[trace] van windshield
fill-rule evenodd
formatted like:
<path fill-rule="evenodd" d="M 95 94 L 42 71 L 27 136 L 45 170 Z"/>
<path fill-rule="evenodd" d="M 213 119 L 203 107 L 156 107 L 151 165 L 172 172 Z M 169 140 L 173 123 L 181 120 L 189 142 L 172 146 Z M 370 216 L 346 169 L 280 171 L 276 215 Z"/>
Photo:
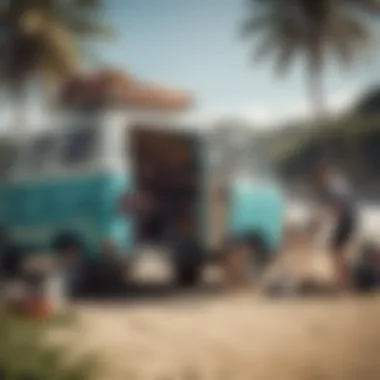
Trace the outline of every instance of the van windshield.
<path fill-rule="evenodd" d="M 91 158 L 95 152 L 96 144 L 96 129 L 92 127 L 85 127 L 71 132 L 64 137 L 63 148 L 61 152 L 61 159 L 63 164 L 70 165 L 82 164 Z"/>

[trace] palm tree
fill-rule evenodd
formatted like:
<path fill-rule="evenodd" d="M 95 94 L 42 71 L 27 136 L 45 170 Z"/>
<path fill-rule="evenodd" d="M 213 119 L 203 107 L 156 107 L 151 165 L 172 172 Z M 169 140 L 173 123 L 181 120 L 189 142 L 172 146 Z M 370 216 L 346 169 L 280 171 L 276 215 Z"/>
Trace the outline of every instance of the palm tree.
<path fill-rule="evenodd" d="M 43 79 L 43 83 L 48 84 L 66 80 L 78 70 L 80 62 L 80 44 L 87 41 L 89 37 L 102 36 L 110 32 L 101 22 L 99 17 L 103 8 L 103 0 L 9 0 L 8 5 L 0 6 L 0 30 L 2 34 L 2 42 L 0 52 L 2 81 L 9 86 L 12 100 L 20 105 L 25 99 L 26 88 L 30 79 Z M 25 114 L 21 106 L 19 115 L 21 119 L 17 123 L 22 125 Z"/>
<path fill-rule="evenodd" d="M 259 33 L 261 37 L 261 44 L 257 47 L 255 59 L 265 58 L 269 54 L 275 54 L 277 71 L 281 74 L 286 73 L 294 59 L 302 54 L 306 59 L 311 102 L 315 115 L 319 117 L 323 115 L 325 110 L 322 81 L 323 70 L 327 55 L 334 54 L 342 65 L 352 63 L 356 57 L 372 41 L 372 34 L 369 26 L 364 17 L 365 13 L 380 15 L 380 0 L 249 0 L 250 15 L 243 26 L 243 35 L 248 36 Z"/>

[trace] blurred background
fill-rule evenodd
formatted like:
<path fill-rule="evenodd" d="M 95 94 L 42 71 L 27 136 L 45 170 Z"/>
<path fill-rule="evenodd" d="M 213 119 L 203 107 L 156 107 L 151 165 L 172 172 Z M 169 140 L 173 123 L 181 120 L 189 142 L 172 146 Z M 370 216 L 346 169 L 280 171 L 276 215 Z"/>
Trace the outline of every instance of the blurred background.
<path fill-rule="evenodd" d="M 361 244 L 357 256 L 364 257 L 364 239 L 371 242 L 371 261 L 365 264 L 364 287 L 377 290 L 380 283 L 379 249 L 380 203 L 380 73 L 380 1 L 374 0 L 5 0 L 0 1 L 0 233 L 2 313 L 18 334 L 30 322 L 10 320 L 8 306 L 25 317 L 49 318 L 58 303 L 76 311 L 84 336 L 84 349 L 102 346 L 108 369 L 101 378 L 130 378 L 136 374 L 144 378 L 213 377 L 273 379 L 379 379 L 380 373 L 377 357 L 380 351 L 379 298 L 350 295 L 333 301 L 310 298 L 275 304 L 258 298 L 257 286 L 248 286 L 256 276 L 272 268 L 285 295 L 296 294 L 294 272 L 310 276 L 315 245 L 309 230 L 314 191 L 311 176 L 320 161 L 340 170 L 352 187 L 360 218 Z M 19 341 L 14 357 L 21 361 L 28 338 L 7 337 L 0 327 L 0 379 L 3 370 L 6 379 L 89 378 L 87 372 L 42 374 L 46 368 L 62 368 L 53 360 L 43 361 L 33 378 L 30 362 L 17 372 L 15 362 L 7 365 L 13 342 Z M 331 267 L 331 257 L 324 251 L 323 266 Z M 296 347 L 289 353 L 290 341 Z"/>

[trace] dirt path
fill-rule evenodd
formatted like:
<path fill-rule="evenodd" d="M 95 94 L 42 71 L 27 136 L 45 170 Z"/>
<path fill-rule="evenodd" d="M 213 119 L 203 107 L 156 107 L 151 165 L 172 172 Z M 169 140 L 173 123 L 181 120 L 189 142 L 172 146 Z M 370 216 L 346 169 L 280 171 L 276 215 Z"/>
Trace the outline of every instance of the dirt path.
<path fill-rule="evenodd" d="M 298 380 L 307 379 L 378 380 L 380 376 L 380 298 L 343 299 L 296 301 L 271 301 L 243 295 L 218 297 L 212 300 L 189 297 L 181 302 L 173 300 L 153 304 L 115 305 L 104 307 L 88 305 L 79 307 L 80 326 L 72 337 L 82 350 L 95 350 L 102 354 L 106 372 L 100 378 L 127 380 L 129 375 L 136 375 L 142 379 L 173 379 L 186 378 L 221 379 Z"/>
<path fill-rule="evenodd" d="M 269 300 L 250 294 L 205 296 L 193 291 L 190 295 L 158 298 L 154 301 L 127 302 L 106 305 L 86 304 L 78 307 L 79 325 L 71 335 L 64 334 L 75 342 L 75 347 L 81 350 L 94 350 L 100 353 L 104 361 L 104 373 L 99 373 L 99 380 L 162 379 L 271 380 L 380 380 L 380 297 L 289 300 Z M 286 257 L 287 267 L 303 272 L 311 267 L 309 258 L 302 254 Z M 319 262 L 314 260 L 314 270 L 327 279 L 329 271 L 326 258 L 320 257 Z"/>

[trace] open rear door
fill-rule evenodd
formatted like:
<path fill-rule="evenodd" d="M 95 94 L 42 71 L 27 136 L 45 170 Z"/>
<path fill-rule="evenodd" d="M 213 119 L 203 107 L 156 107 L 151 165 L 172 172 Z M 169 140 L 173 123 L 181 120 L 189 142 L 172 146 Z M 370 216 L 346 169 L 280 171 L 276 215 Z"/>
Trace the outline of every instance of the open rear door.
<path fill-rule="evenodd" d="M 135 183 L 139 192 L 149 200 L 151 205 L 142 218 L 137 218 L 136 223 L 138 231 L 137 236 L 141 242 L 148 241 L 153 244 L 167 242 L 169 235 L 178 238 L 179 230 L 189 223 L 199 225 L 198 208 L 200 201 L 200 170 L 199 155 L 196 137 L 183 131 L 174 131 L 166 129 L 151 128 L 143 126 L 134 128 L 133 134 L 132 151 Z"/>

